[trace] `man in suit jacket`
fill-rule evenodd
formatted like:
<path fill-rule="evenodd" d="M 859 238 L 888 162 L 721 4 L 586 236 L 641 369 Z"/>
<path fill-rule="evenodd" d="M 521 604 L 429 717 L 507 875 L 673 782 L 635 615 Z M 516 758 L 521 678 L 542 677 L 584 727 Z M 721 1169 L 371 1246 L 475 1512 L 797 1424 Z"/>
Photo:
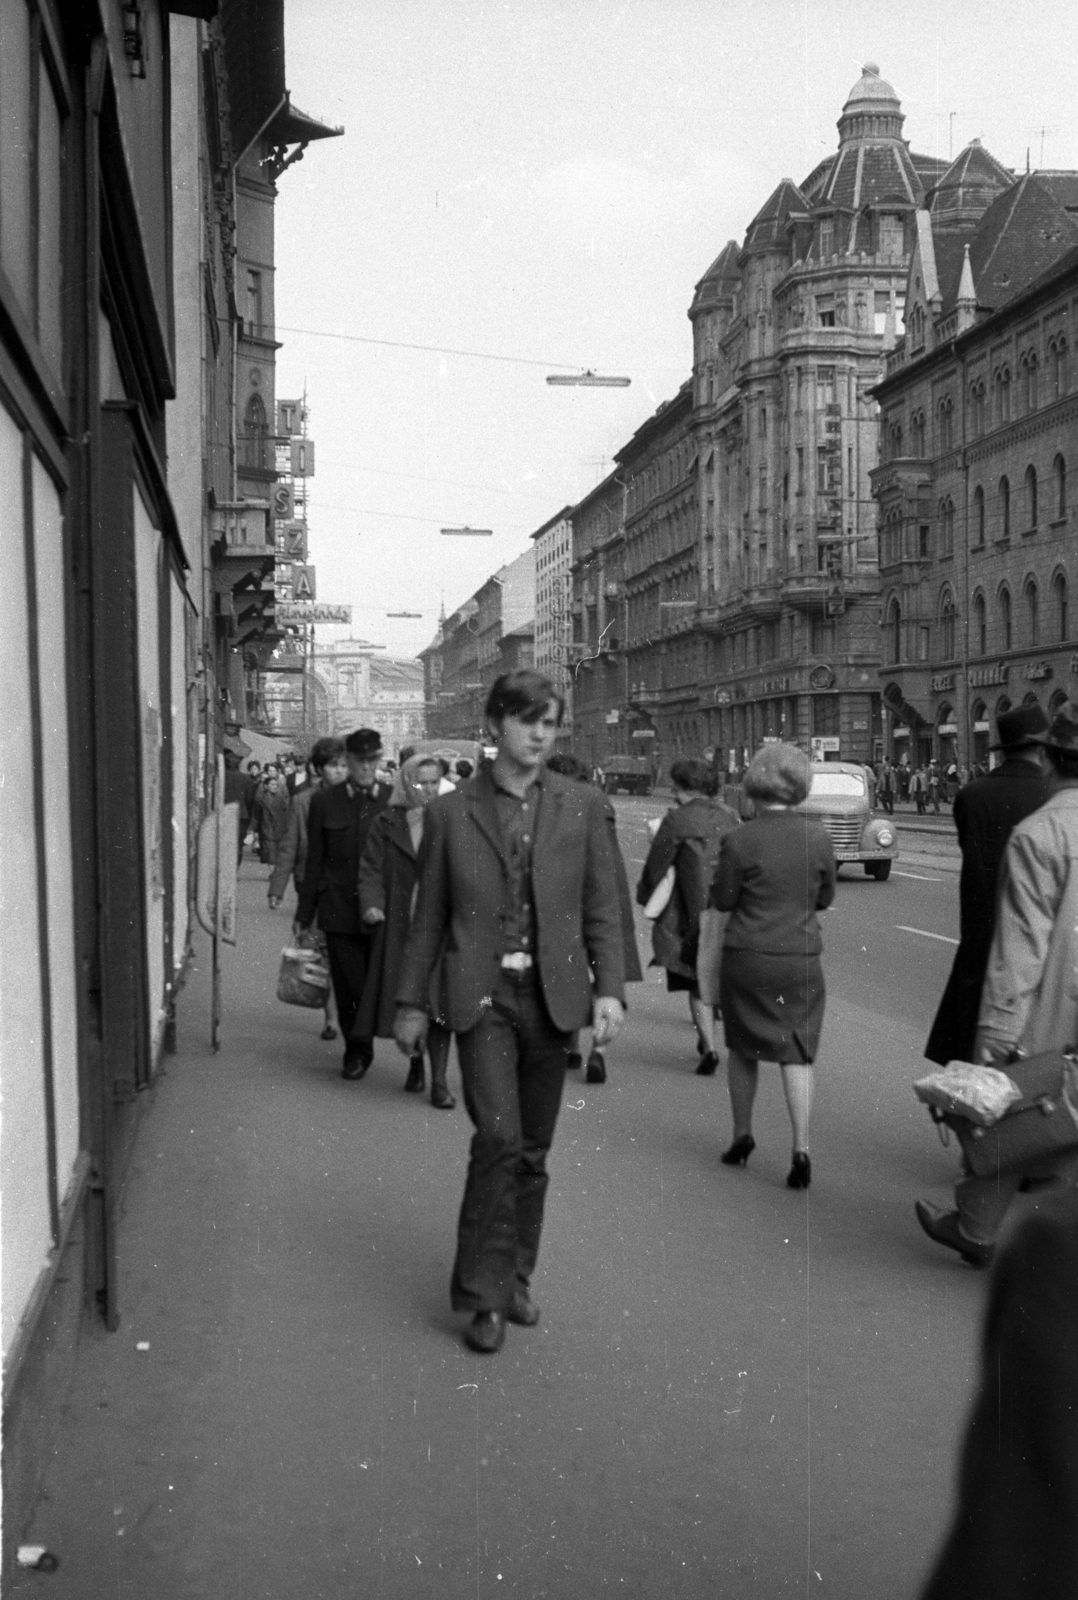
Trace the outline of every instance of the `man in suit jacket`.
<path fill-rule="evenodd" d="M 1046 768 L 1043 747 L 1049 724 L 1043 709 L 1036 705 L 1019 707 L 999 715 L 997 749 L 1003 753 L 1002 762 L 985 777 L 971 782 L 959 791 L 953 810 L 962 854 L 960 885 L 960 940 L 953 967 L 925 1048 L 925 1057 L 943 1066 L 950 1060 L 972 1060 L 982 986 L 995 926 L 997 880 L 1007 841 L 1015 825 L 1046 802 L 1052 792 L 1053 780 Z"/>
<path fill-rule="evenodd" d="M 475 1126 L 451 1287 L 453 1309 L 472 1313 L 466 1341 L 480 1353 L 493 1353 L 503 1345 L 506 1319 L 529 1327 L 539 1319 L 528 1289 L 538 1252 L 547 1184 L 546 1162 L 559 1109 L 572 1032 L 592 1022 L 597 1048 L 614 1039 L 623 1010 L 624 958 L 616 876 L 601 794 L 544 770 L 562 715 L 563 701 L 550 681 L 531 671 L 503 675 L 495 682 L 486 706 L 487 722 L 498 743 L 498 756 L 472 779 L 428 807 L 420 855 L 418 897 L 398 987 L 397 1043 L 410 1056 L 425 1033 L 431 976 L 441 963 L 442 1017 L 457 1039 L 466 1107 Z"/>
<path fill-rule="evenodd" d="M 361 924 L 358 893 L 359 862 L 369 829 L 390 798 L 390 786 L 378 783 L 376 775 L 382 747 L 378 732 L 361 727 L 344 740 L 350 776 L 343 783 L 316 791 L 310 802 L 306 867 L 295 918 L 296 933 L 307 932 L 317 912 L 319 930 L 325 935 L 329 965 L 345 1048 L 342 1077 L 354 1080 L 364 1076 L 373 1057 L 373 1040 L 352 1035 L 367 975 L 370 934 Z"/>

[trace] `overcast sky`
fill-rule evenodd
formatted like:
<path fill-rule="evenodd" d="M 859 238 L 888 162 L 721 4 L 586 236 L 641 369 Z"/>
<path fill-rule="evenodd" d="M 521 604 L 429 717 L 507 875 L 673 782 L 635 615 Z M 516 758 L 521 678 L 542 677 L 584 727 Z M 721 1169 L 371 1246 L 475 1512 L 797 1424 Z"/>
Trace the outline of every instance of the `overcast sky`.
<path fill-rule="evenodd" d="M 353 604 L 353 634 L 409 655 L 431 642 L 442 598 L 451 612 L 496 568 L 520 554 L 533 530 L 600 480 L 617 448 L 690 373 L 692 288 L 729 238 L 742 239 L 749 221 L 784 175 L 800 182 L 837 143 L 836 119 L 865 62 L 874 61 L 900 96 L 913 149 L 948 156 L 977 135 L 1008 166 L 1078 167 L 1074 64 L 1078 56 L 1078 5 L 987 0 L 827 3 L 816 0 L 510 0 L 287 0 L 287 81 L 296 106 L 346 131 L 343 138 L 314 145 L 280 180 L 276 219 L 279 397 L 307 391 L 318 462 L 309 509 L 319 599 Z M 627 390 L 548 388 L 546 372 L 588 368 L 632 377 Z M 492 527 L 493 539 L 442 538 L 440 526 Z M 420 351 L 365 340 L 436 346 L 473 354 Z M 422 611 L 420 621 L 391 621 L 388 610 Z"/>

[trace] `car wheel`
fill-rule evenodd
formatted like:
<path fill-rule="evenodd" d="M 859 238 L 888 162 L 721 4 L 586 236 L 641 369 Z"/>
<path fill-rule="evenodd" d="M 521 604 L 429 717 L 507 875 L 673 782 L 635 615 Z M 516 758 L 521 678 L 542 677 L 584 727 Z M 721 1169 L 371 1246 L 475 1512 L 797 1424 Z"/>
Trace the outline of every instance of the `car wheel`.
<path fill-rule="evenodd" d="M 867 864 L 876 880 L 882 882 L 887 881 L 890 875 L 892 863 L 890 860 L 884 860 Z"/>

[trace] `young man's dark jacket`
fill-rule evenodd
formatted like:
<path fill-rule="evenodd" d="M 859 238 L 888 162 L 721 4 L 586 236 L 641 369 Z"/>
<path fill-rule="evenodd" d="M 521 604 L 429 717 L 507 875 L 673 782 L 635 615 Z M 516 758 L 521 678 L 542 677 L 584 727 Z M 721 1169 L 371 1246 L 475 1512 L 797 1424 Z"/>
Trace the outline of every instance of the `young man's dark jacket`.
<path fill-rule="evenodd" d="M 419 892 L 396 995 L 398 1004 L 427 1010 L 429 974 L 443 949 L 442 986 L 447 1026 L 457 1034 L 472 1030 L 494 991 L 505 946 L 502 931 L 507 908 L 508 877 L 491 767 L 485 766 L 453 794 L 436 799 L 427 809 L 419 861 Z M 568 1032 L 590 1023 L 593 995 L 624 1000 L 624 954 L 616 877 L 603 796 L 594 788 L 543 770 L 538 780 L 540 788 L 532 856 L 532 890 L 537 968 L 542 995 L 555 1028 Z"/>

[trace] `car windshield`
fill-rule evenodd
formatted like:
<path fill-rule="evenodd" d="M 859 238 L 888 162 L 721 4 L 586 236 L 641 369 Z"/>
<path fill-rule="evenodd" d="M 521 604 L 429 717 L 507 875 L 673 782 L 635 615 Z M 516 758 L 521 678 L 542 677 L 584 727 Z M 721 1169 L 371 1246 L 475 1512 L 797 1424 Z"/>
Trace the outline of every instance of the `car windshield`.
<path fill-rule="evenodd" d="M 861 798 L 865 792 L 865 780 L 854 774 L 840 772 L 830 773 L 813 773 L 810 793 L 812 797 L 823 796 L 835 796 Z"/>

